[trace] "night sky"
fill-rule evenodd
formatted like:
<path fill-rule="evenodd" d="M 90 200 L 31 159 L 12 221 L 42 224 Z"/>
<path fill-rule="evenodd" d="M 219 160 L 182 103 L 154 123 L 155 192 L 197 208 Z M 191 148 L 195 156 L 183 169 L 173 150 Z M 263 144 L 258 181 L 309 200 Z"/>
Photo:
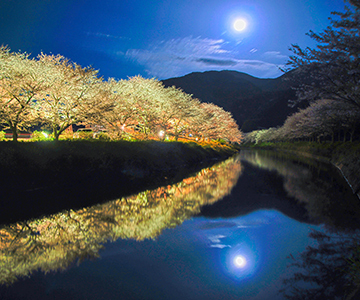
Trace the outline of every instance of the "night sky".
<path fill-rule="evenodd" d="M 91 66 L 98 70 L 104 78 L 113 77 L 117 79 L 125 79 L 130 76 L 141 75 L 147 78 L 154 77 L 160 79 L 182 76 L 191 72 L 213 70 L 235 70 L 247 73 L 260 78 L 273 78 L 281 75 L 280 67 L 284 64 L 291 53 L 288 49 L 292 44 L 298 44 L 303 47 L 315 45 L 311 39 L 304 34 L 311 30 L 319 33 L 328 26 L 331 11 L 344 11 L 344 0 L 236 0 L 153 0 L 28 0 L 0 0 L 0 44 L 8 45 L 12 51 L 28 52 L 35 56 L 41 52 L 48 54 L 60 54 L 83 66 Z M 243 31 L 235 31 L 233 24 L 239 18 L 246 20 L 247 26 Z"/>

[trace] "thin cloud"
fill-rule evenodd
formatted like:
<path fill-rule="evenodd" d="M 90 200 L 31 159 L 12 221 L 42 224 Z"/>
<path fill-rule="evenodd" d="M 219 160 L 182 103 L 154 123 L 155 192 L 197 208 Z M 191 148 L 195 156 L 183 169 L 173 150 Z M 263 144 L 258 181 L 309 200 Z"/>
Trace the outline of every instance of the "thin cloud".
<path fill-rule="evenodd" d="M 206 64 L 213 66 L 234 66 L 238 63 L 236 61 L 232 60 L 224 60 L 218 59 L 204 58 L 201 58 L 196 60 L 196 62 L 198 62 Z"/>
<path fill-rule="evenodd" d="M 281 54 L 281 52 L 277 51 L 268 51 L 263 54 L 264 57 L 279 59 L 284 60 L 289 59 L 289 57 L 285 55 Z"/>
<path fill-rule="evenodd" d="M 208 238 L 211 242 L 216 243 L 221 243 L 221 239 L 227 237 L 223 235 L 211 235 L 209 236 L 208 237 Z"/>
<path fill-rule="evenodd" d="M 86 35 L 91 36 L 100 37 L 98 38 L 114 39 L 131 40 L 130 38 L 126 37 L 113 35 L 99 32 L 86 32 Z"/>
<path fill-rule="evenodd" d="M 172 39 L 168 41 L 161 41 L 160 43 L 151 45 L 146 49 L 128 49 L 125 53 L 117 52 L 118 55 L 134 61 L 138 64 L 143 66 L 150 77 L 156 77 L 160 79 L 182 76 L 192 72 L 200 72 L 212 70 L 234 70 L 247 73 L 262 78 L 266 78 L 277 77 L 281 75 L 278 64 L 272 62 L 272 57 L 278 59 L 281 54 L 273 52 L 266 53 L 264 60 L 254 60 L 238 58 L 239 53 L 233 49 L 230 49 L 229 43 L 222 39 L 214 39 L 186 37 L 181 39 Z"/>
<path fill-rule="evenodd" d="M 223 235 L 211 235 L 207 237 L 211 242 L 210 247 L 213 248 L 217 248 L 221 249 L 226 248 L 231 248 L 231 246 L 229 245 L 223 244 L 221 243 L 221 239 L 223 239 L 227 237 Z"/>
<path fill-rule="evenodd" d="M 229 245 L 217 244 L 213 244 L 215 245 L 210 245 L 211 248 L 221 248 L 219 249 L 227 248 L 231 248 L 231 246 Z"/>

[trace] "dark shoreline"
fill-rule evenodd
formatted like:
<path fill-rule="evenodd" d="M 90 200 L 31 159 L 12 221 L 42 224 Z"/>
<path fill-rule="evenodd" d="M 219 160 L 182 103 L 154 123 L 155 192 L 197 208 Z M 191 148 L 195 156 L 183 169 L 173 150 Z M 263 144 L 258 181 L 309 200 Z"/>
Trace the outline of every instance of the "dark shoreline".
<path fill-rule="evenodd" d="M 356 196 L 360 199 L 360 143 L 355 143 L 347 142 L 343 143 L 339 142 L 334 144 L 326 143 L 321 144 L 310 142 L 296 142 L 292 143 L 266 143 L 258 145 L 241 146 L 242 149 L 268 149 L 270 150 L 286 152 L 311 158 L 330 163 L 335 166 L 346 181 Z"/>

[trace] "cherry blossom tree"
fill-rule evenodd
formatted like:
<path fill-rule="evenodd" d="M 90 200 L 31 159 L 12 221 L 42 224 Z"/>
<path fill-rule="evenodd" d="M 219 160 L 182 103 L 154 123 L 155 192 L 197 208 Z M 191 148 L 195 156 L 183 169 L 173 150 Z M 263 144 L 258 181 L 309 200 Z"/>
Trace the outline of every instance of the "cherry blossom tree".
<path fill-rule="evenodd" d="M 17 142 L 19 130 L 23 130 L 32 126 L 38 119 L 38 111 L 36 108 L 38 104 L 35 96 L 44 89 L 43 82 L 38 78 L 41 71 L 35 60 L 29 58 L 29 55 L 25 53 L 18 53 L 10 52 L 9 48 L 2 46 L 0 48 L 0 120 L 1 124 L 12 131 L 13 135 L 13 141 Z"/>
<path fill-rule="evenodd" d="M 294 54 L 290 58 L 285 71 L 293 70 L 292 74 L 296 77 L 299 76 L 305 78 L 298 90 L 298 101 L 306 100 L 329 99 L 346 103 L 359 108 L 360 106 L 360 90 L 359 86 L 360 78 L 360 37 L 359 33 L 360 23 L 360 1 L 356 0 L 350 0 L 345 12 L 344 13 L 336 12 L 331 13 L 338 19 L 331 19 L 331 26 L 328 26 L 322 33 L 317 33 L 310 31 L 307 35 L 318 43 L 316 48 L 308 48 L 303 49 L 298 45 L 294 44 L 290 49 Z"/>
<path fill-rule="evenodd" d="M 169 87 L 165 89 L 166 94 L 166 98 L 169 105 L 168 110 L 163 112 L 163 124 L 167 124 L 167 131 L 174 136 L 175 140 L 189 132 L 193 123 L 193 119 L 198 117 L 201 114 L 200 109 L 200 100 L 192 98 L 192 95 L 186 94 L 180 89 L 173 87 Z"/>
<path fill-rule="evenodd" d="M 86 121 L 92 114 L 101 113 L 101 103 L 98 96 L 99 89 L 97 88 L 101 81 L 97 76 L 97 71 L 91 68 L 84 68 L 60 55 L 52 55 L 40 54 L 38 57 L 38 62 L 42 70 L 42 82 L 46 85 L 46 89 L 39 93 L 38 95 L 41 106 L 42 119 L 44 123 L 51 127 L 53 132 L 54 137 L 57 141 L 61 133 L 71 125 Z"/>
<path fill-rule="evenodd" d="M 129 83 L 125 80 L 118 81 L 112 78 L 107 81 L 102 82 L 100 86 L 101 91 L 101 99 L 103 103 L 107 103 L 110 108 L 101 113 L 92 116 L 93 123 L 103 126 L 108 131 L 111 137 L 115 139 L 122 138 L 125 136 L 133 136 L 132 133 L 134 128 L 138 123 L 136 115 L 137 112 L 135 103 L 135 99 L 128 94 L 126 85 Z"/>
<path fill-rule="evenodd" d="M 201 103 L 202 112 L 196 120 L 195 120 L 193 128 L 196 135 L 203 139 L 205 138 L 212 139 L 224 139 L 228 140 L 232 142 L 240 142 L 242 138 L 242 135 L 235 121 L 232 117 L 230 113 L 225 111 L 220 107 L 214 104 L 210 103 Z"/>

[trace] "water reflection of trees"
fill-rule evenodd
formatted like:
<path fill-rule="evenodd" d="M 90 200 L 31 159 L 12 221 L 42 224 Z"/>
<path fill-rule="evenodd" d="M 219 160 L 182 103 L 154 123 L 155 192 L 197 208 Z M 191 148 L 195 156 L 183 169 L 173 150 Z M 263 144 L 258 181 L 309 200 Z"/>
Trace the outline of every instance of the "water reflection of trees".
<path fill-rule="evenodd" d="M 340 299 L 359 299 L 360 295 L 360 231 L 352 232 L 329 232 L 325 233 L 317 231 L 313 231 L 309 236 L 318 242 L 316 246 L 308 246 L 306 250 L 297 258 L 290 255 L 292 262 L 290 266 L 294 273 L 289 277 L 284 280 L 284 286 L 281 291 L 286 299 L 312 300 L 323 299 L 331 300 Z"/>
<path fill-rule="evenodd" d="M 360 215 L 360 209 L 358 200 L 353 194 L 350 188 L 339 174 L 334 167 L 316 160 L 272 151 L 255 151 L 241 151 L 241 159 L 255 166 L 271 171 L 275 171 L 284 178 L 284 188 L 289 196 L 304 204 L 311 219 L 333 226 L 345 228 L 357 228 Z"/>
<path fill-rule="evenodd" d="M 9 225 L 0 228 L 0 283 L 7 284 L 14 282 L 21 276 L 28 276 L 34 271 L 39 269 L 46 273 L 55 270 L 61 270 L 65 269 L 75 262 L 79 262 L 87 258 L 95 258 L 99 256 L 99 251 L 107 241 L 114 241 L 120 238 L 142 240 L 157 237 L 164 229 L 174 227 L 200 211 L 201 206 L 216 202 L 229 193 L 236 183 L 241 172 L 241 164 L 236 156 L 221 163 L 202 170 L 192 177 L 187 178 L 176 184 L 142 192 L 136 195 L 115 200 L 107 203 L 81 209 L 76 211 L 71 210 L 41 218 Z"/>
<path fill-rule="evenodd" d="M 360 234 L 358 222 L 360 214 L 359 202 L 335 168 L 330 165 L 312 159 L 297 157 L 290 154 L 278 153 L 271 151 L 241 151 L 241 159 L 255 166 L 271 171 L 275 171 L 284 178 L 284 188 L 289 195 L 301 203 L 304 203 L 310 217 L 325 224 L 323 231 L 314 231 L 309 236 L 315 241 L 314 246 L 309 246 L 297 257 L 290 255 L 292 262 L 289 267 L 292 272 L 284 281 L 282 292 L 286 299 L 310 300 L 323 299 L 331 300 L 336 299 L 360 299 Z"/>

